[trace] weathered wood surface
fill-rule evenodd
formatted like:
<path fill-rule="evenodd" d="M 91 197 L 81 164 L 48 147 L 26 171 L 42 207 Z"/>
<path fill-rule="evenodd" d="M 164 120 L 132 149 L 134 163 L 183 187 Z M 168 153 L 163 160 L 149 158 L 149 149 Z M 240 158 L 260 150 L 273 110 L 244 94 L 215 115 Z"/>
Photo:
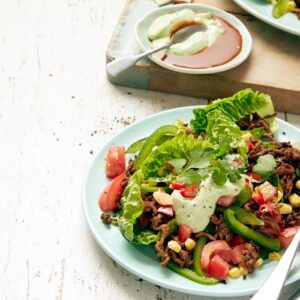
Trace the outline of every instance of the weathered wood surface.
<path fill-rule="evenodd" d="M 204 97 L 213 99 L 230 95 L 243 88 L 248 87 L 271 94 L 277 110 L 295 113 L 300 113 L 300 85 L 298 84 L 300 76 L 300 61 L 299 56 L 300 38 L 286 33 L 272 27 L 250 16 L 230 0 L 195 0 L 194 2 L 217 6 L 236 15 L 248 28 L 253 38 L 253 49 L 249 58 L 241 65 L 231 70 L 217 74 L 203 75 L 192 75 L 173 72 L 162 68 L 147 59 L 141 61 L 122 76 L 110 79 L 113 83 L 134 87 L 192 96 Z M 128 1 L 107 52 L 107 59 L 119 58 L 139 51 L 133 33 L 135 24 L 142 14 L 155 7 L 152 2 L 141 0 Z"/>
<path fill-rule="evenodd" d="M 88 168 L 99 148 L 120 129 L 133 120 L 139 120 L 152 113 L 171 108 L 207 102 L 191 98 L 119 87 L 109 84 L 105 74 L 105 50 L 120 15 L 124 0 L 65 0 L 31 0 L 0 1 L 0 135 L 1 139 L 0 156 L 0 184 L 1 188 L 0 211 L 0 299 L 69 299 L 172 300 L 195 300 L 200 298 L 169 291 L 140 280 L 116 264 L 101 250 L 92 237 L 83 216 L 81 204 L 81 186 Z M 284 118 L 300 127 L 299 116 L 281 113 L 280 117 Z M 285 289 L 282 299 L 287 299 L 299 286 L 299 282 Z"/>

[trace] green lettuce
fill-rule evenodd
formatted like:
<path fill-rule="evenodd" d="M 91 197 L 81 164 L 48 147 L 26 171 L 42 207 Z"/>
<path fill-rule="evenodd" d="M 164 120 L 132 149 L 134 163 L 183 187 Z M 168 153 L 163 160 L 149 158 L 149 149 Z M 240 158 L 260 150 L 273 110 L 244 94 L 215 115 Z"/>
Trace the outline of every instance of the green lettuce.
<path fill-rule="evenodd" d="M 191 125 L 198 134 L 206 130 L 208 123 L 208 114 L 213 111 L 218 110 L 220 111 L 234 122 L 238 121 L 247 115 L 256 112 L 261 116 L 269 115 L 274 113 L 274 109 L 272 101 L 269 95 L 263 94 L 264 93 L 255 92 L 251 89 L 245 89 L 237 93 L 230 97 L 214 101 L 213 103 L 202 108 L 197 108 L 193 110 L 194 115 L 195 119 L 191 120 Z M 275 118 L 268 118 L 268 122 L 270 123 L 271 129 L 274 132 L 277 128 Z"/>
<path fill-rule="evenodd" d="M 167 176 L 168 170 L 166 169 L 166 165 L 169 161 L 171 163 L 176 159 L 184 159 L 189 162 L 191 157 L 190 155 L 191 151 L 197 146 L 201 147 L 204 142 L 200 140 L 196 140 L 192 135 L 180 135 L 175 137 L 171 140 L 166 142 L 153 151 L 145 160 L 142 165 L 142 172 L 145 179 L 146 180 L 152 177 L 161 177 L 162 173 L 165 172 Z"/>
<path fill-rule="evenodd" d="M 143 211 L 144 205 L 141 195 L 140 184 L 142 181 L 142 175 L 140 171 L 136 171 L 130 179 L 121 199 L 122 208 L 119 216 L 118 217 L 118 225 L 122 234 L 123 234 L 126 239 L 130 241 L 134 241 L 135 236 L 134 227 L 138 218 L 140 217 Z"/>
<path fill-rule="evenodd" d="M 222 141 L 226 140 L 232 148 L 236 148 L 245 146 L 245 142 L 243 136 L 244 132 L 226 115 L 219 110 L 214 110 L 207 113 L 208 119 L 206 130 L 206 140 L 215 145 L 218 146 Z"/>
<path fill-rule="evenodd" d="M 134 239 L 132 242 L 145 245 L 148 245 L 157 241 L 161 238 L 161 234 L 160 232 L 156 234 L 153 233 L 149 230 L 143 230 L 145 231 L 140 231 L 140 232 L 136 234 Z"/>

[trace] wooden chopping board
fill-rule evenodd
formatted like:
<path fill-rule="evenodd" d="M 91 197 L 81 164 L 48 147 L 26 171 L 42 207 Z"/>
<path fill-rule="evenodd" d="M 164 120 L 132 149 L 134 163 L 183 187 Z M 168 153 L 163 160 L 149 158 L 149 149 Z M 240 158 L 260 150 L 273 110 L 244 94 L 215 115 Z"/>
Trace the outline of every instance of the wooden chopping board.
<path fill-rule="evenodd" d="M 300 114 L 300 38 L 274 28 L 249 15 L 230 0 L 194 0 L 194 2 L 215 6 L 223 9 L 233 14 L 245 24 L 253 38 L 253 49 L 248 59 L 241 65 L 231 70 L 217 74 L 199 75 L 182 74 L 165 69 L 155 64 L 148 59 L 141 60 L 138 64 L 117 78 L 109 78 L 113 83 L 138 88 L 192 96 L 204 98 L 213 99 L 229 96 L 242 89 L 248 87 L 271 95 L 277 111 L 283 111 Z M 135 40 L 134 33 L 135 24 L 142 16 L 156 7 L 153 0 L 128 0 L 107 50 L 107 61 L 131 55 L 140 51 Z"/>

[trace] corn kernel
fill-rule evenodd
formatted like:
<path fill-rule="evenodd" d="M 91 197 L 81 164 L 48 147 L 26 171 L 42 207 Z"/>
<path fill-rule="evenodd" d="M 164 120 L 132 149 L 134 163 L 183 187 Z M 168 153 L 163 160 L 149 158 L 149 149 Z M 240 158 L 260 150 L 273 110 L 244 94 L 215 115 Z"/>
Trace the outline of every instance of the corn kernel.
<path fill-rule="evenodd" d="M 159 191 L 154 192 L 153 195 L 154 198 L 159 204 L 164 205 L 173 205 L 173 200 L 172 196 L 168 194 L 165 192 L 159 190 Z"/>
<path fill-rule="evenodd" d="M 287 6 L 287 10 L 289 11 L 293 11 L 296 7 L 296 3 L 293 1 L 289 1 Z"/>
<path fill-rule="evenodd" d="M 283 195 L 283 193 L 279 190 L 278 189 L 278 193 L 276 198 L 274 198 L 274 201 L 277 203 L 282 199 Z"/>
<path fill-rule="evenodd" d="M 279 208 L 279 213 L 282 214 L 290 214 L 292 211 L 293 210 L 291 205 L 284 203 L 279 203 L 280 207 Z"/>
<path fill-rule="evenodd" d="M 260 267 L 263 263 L 263 259 L 261 258 L 260 258 L 256 261 L 255 265 L 255 269 L 256 268 Z"/>
<path fill-rule="evenodd" d="M 168 242 L 168 247 L 175 252 L 178 253 L 181 251 L 181 247 L 179 243 L 176 241 L 172 240 Z"/>
<path fill-rule="evenodd" d="M 269 254 L 269 260 L 271 261 L 276 260 L 280 260 L 281 256 L 280 253 L 276 252 L 272 252 L 270 253 Z"/>
<path fill-rule="evenodd" d="M 298 190 L 300 190 L 300 180 L 297 180 L 296 184 L 295 185 Z"/>
<path fill-rule="evenodd" d="M 191 251 L 192 250 L 193 250 L 196 245 L 196 243 L 193 239 L 189 238 L 185 241 L 185 245 L 186 249 Z"/>
<path fill-rule="evenodd" d="M 239 272 L 240 270 L 241 275 L 247 275 L 248 274 L 248 270 L 247 269 L 243 267 L 239 267 Z"/>
<path fill-rule="evenodd" d="M 300 206 L 300 196 L 296 194 L 293 194 L 289 196 L 289 200 L 292 205 L 296 206 Z"/>
<path fill-rule="evenodd" d="M 228 273 L 229 277 L 232 278 L 237 278 L 241 276 L 241 273 L 239 268 L 235 267 L 231 269 L 230 269 Z"/>

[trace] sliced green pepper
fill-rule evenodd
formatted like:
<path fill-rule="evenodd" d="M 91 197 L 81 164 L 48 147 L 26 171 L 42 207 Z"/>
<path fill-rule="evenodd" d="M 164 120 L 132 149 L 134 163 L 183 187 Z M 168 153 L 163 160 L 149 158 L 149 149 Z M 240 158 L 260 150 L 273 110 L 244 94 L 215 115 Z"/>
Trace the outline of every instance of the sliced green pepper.
<path fill-rule="evenodd" d="M 135 142 L 128 147 L 126 151 L 127 154 L 134 154 L 140 151 L 148 138 L 149 137 L 145 137 Z M 164 135 L 166 136 L 162 136 L 159 140 L 157 140 L 156 146 L 158 146 L 171 139 L 175 136 L 171 135 Z"/>
<path fill-rule="evenodd" d="M 252 241 L 259 245 L 264 247 L 275 251 L 279 251 L 280 249 L 280 244 L 279 240 L 269 238 L 250 228 L 243 224 L 244 223 L 239 222 L 235 216 L 235 212 L 234 211 L 230 209 L 226 209 L 224 213 L 225 222 L 234 233 L 238 234 L 243 237 Z"/>
<path fill-rule="evenodd" d="M 207 285 L 211 285 L 219 283 L 220 282 L 216 279 L 210 277 L 200 276 L 198 275 L 193 271 L 187 268 L 182 268 L 177 264 L 174 262 L 169 262 L 167 266 L 170 269 L 176 273 L 188 279 L 198 283 Z"/>
<path fill-rule="evenodd" d="M 200 237 L 199 237 L 196 243 L 193 254 L 193 258 L 194 264 L 193 262 L 194 269 L 197 275 L 202 276 L 204 276 L 204 273 L 201 267 L 201 257 L 204 246 L 205 245 L 207 241 L 207 237 L 203 236 L 202 236 Z"/>
<path fill-rule="evenodd" d="M 252 195 L 252 192 L 250 188 L 246 183 L 245 185 L 240 192 L 236 198 L 235 202 L 234 203 L 235 206 L 241 207 L 247 202 L 251 199 Z"/>
<path fill-rule="evenodd" d="M 164 136 L 169 135 L 174 136 L 177 134 L 178 130 L 179 129 L 175 126 L 171 125 L 165 125 L 155 130 L 147 139 L 144 143 L 135 161 L 135 170 L 138 170 L 141 166 L 143 162 L 151 152 L 153 148 L 157 145 L 158 141 Z"/>
<path fill-rule="evenodd" d="M 242 208 L 233 206 L 230 206 L 229 209 L 233 210 L 238 221 L 244 224 L 251 225 L 256 225 L 261 226 L 265 224 L 263 220 L 259 219 L 256 215 Z"/>

